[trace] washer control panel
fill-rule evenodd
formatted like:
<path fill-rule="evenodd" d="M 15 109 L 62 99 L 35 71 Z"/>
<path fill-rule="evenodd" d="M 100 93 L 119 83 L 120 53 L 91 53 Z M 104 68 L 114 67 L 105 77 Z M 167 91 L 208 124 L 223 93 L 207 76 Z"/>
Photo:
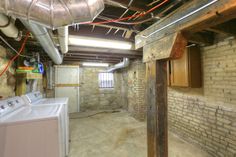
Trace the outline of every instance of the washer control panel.
<path fill-rule="evenodd" d="M 25 105 L 25 104 L 22 98 L 18 97 L 12 97 L 14 98 L 10 98 L 5 100 L 0 101 L 0 117 L 7 114 L 12 112 L 21 107 Z"/>
<path fill-rule="evenodd" d="M 32 103 L 38 100 L 43 98 L 42 94 L 38 91 L 36 92 L 32 92 L 25 95 L 28 99 L 30 103 Z"/>

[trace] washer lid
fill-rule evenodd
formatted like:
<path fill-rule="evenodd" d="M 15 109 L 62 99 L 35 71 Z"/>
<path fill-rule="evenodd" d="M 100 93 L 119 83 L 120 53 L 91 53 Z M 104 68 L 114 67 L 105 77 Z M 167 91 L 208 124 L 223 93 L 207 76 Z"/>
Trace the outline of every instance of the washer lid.
<path fill-rule="evenodd" d="M 18 113 L 11 116 L 5 119 L 2 119 L 0 122 L 5 123 L 19 122 L 26 121 L 39 120 L 43 120 L 51 118 L 57 118 L 59 115 L 61 111 L 62 105 L 51 105 L 47 106 L 26 106 L 21 109 Z"/>
<path fill-rule="evenodd" d="M 68 104 L 68 98 L 45 98 L 41 99 L 32 103 L 34 105 L 38 105 L 53 104 Z"/>

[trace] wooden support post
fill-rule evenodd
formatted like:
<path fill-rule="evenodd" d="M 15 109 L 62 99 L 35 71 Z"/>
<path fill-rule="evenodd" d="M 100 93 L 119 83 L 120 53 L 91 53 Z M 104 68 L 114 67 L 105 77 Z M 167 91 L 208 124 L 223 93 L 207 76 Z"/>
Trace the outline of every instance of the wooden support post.
<path fill-rule="evenodd" d="M 158 60 L 160 61 L 151 61 L 146 63 L 146 79 L 147 87 L 146 92 L 147 114 L 147 133 L 148 153 L 148 157 L 168 157 L 168 138 L 167 115 L 167 75 L 166 64 L 167 62 L 163 60 Z"/>

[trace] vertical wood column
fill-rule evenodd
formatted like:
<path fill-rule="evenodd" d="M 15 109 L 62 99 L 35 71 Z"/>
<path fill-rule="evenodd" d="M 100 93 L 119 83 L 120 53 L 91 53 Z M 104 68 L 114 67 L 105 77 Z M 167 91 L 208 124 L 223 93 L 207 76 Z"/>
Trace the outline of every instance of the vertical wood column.
<path fill-rule="evenodd" d="M 148 157 L 168 157 L 168 138 L 167 115 L 167 76 L 166 63 L 168 62 L 164 61 L 160 60 L 161 61 L 151 61 L 146 63 L 146 84 L 147 84 L 146 88 L 146 92 L 147 114 L 147 133 L 148 153 Z"/>

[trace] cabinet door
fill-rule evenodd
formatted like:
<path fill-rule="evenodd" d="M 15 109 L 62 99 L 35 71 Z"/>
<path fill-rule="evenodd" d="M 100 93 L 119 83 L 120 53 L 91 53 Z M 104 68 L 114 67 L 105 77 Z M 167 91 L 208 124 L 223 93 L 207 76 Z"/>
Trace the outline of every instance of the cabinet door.
<path fill-rule="evenodd" d="M 170 82 L 171 86 L 190 87 L 189 86 L 189 70 L 188 55 L 187 48 L 184 53 L 180 59 L 172 60 L 170 62 L 170 70 L 171 68 L 170 77 Z"/>
<path fill-rule="evenodd" d="M 202 84 L 201 69 L 201 55 L 199 47 L 195 46 L 188 48 L 189 62 L 189 79 L 190 77 L 189 81 L 190 87 L 195 88 L 200 88 Z"/>

